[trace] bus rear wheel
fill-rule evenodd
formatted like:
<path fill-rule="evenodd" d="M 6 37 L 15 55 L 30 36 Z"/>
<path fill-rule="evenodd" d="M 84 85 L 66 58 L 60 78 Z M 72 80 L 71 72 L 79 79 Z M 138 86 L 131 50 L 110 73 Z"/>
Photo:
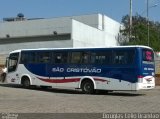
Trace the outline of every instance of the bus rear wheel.
<path fill-rule="evenodd" d="M 94 92 L 94 86 L 93 82 L 89 80 L 86 80 L 82 82 L 82 87 L 81 85 L 82 91 L 83 93 L 88 94 L 93 94 Z"/>
<path fill-rule="evenodd" d="M 22 84 L 24 88 L 29 88 L 30 86 L 30 80 L 29 79 L 25 77 L 25 78 L 22 79 Z"/>

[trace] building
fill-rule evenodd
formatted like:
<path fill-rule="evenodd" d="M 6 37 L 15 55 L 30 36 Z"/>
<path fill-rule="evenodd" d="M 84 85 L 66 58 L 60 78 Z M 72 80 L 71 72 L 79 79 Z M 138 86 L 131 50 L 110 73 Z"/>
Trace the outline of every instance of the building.
<path fill-rule="evenodd" d="M 104 47 L 113 46 L 117 45 L 117 41 L 116 38 L 119 32 L 120 27 L 120 23 L 119 23 L 108 17 L 104 15 L 100 14 L 83 15 L 79 16 L 63 17 L 59 18 L 41 19 L 27 19 L 21 14 L 20 13 L 17 17 L 9 18 L 4 18 L 2 22 L 0 22 L 0 64 L 4 64 L 5 58 L 8 54 L 9 52 L 17 49 L 38 48 L 47 48 L 68 47 Z"/>

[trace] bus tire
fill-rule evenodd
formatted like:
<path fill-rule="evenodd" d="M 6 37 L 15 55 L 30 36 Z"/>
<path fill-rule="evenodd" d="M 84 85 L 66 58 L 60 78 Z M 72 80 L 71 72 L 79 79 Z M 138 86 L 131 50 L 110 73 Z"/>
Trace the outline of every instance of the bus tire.
<path fill-rule="evenodd" d="M 30 81 L 28 77 L 23 77 L 22 80 L 22 86 L 25 88 L 29 88 L 30 86 Z"/>
<path fill-rule="evenodd" d="M 84 80 L 82 83 L 81 88 L 83 93 L 88 94 L 93 94 L 95 90 L 94 89 L 94 85 L 92 81 L 90 80 Z"/>
<path fill-rule="evenodd" d="M 1 79 L 4 84 L 6 77 L 6 73 L 2 73 L 1 75 Z"/>

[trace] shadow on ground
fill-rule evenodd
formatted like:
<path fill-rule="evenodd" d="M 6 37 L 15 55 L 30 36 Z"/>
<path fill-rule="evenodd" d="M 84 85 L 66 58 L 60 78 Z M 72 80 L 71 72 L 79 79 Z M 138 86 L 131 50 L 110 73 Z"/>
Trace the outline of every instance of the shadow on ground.
<path fill-rule="evenodd" d="M 91 94 L 83 94 L 81 90 L 79 89 L 66 89 L 52 88 L 48 88 L 44 89 L 40 87 L 36 87 L 34 86 L 30 88 L 27 89 L 30 90 L 41 91 L 54 93 L 69 94 L 80 94 L 85 95 L 89 95 Z M 138 96 L 143 96 L 147 94 L 141 92 L 141 93 L 134 91 L 114 91 L 110 92 L 101 90 L 96 91 L 94 94 L 91 95 L 100 95 L 116 96 L 123 96 L 127 97 Z M 3 87 L 15 88 L 26 89 L 21 86 L 22 85 L 11 84 L 0 83 L 0 86 Z"/>

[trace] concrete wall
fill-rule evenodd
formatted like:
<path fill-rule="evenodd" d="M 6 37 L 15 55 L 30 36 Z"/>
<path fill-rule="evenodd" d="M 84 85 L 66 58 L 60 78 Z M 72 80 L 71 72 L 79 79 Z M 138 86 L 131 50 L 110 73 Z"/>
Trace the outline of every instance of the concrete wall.
<path fill-rule="evenodd" d="M 5 65 L 6 57 L 8 57 L 8 54 L 0 54 L 0 68 Z M 0 71 L 1 73 L 1 68 Z"/>
<path fill-rule="evenodd" d="M 58 34 L 69 33 L 71 33 L 71 24 L 70 19 L 62 18 L 57 18 L 53 19 L 47 19 L 31 20 L 20 21 L 8 22 L 1 22 L 0 25 L 0 38 L 6 38 L 6 34 L 9 34 L 11 38 L 14 37 L 23 37 L 32 36 L 45 35 L 49 35 L 53 34 L 54 31 L 57 31 Z"/>
<path fill-rule="evenodd" d="M 100 30 L 93 27 L 87 25 L 83 23 L 79 22 L 75 20 L 72 20 L 72 35 L 73 43 L 73 47 L 102 47 L 100 46 L 104 47 L 105 46 L 104 41 L 105 43 L 105 36 L 104 32 L 103 32 Z"/>
<path fill-rule="evenodd" d="M 32 20 L 24 21 L 6 22 L 1 22 L 0 25 L 0 54 L 7 54 L 11 51 L 18 49 L 36 48 L 51 47 L 70 47 L 74 46 L 72 44 L 71 38 L 64 38 L 66 39 L 62 41 L 60 37 L 58 37 L 64 34 L 71 34 L 71 19 L 61 18 L 57 18 L 53 19 L 46 19 Z M 55 40 L 54 31 L 56 31 L 57 32 L 57 38 Z M 5 34 L 9 34 L 10 36 L 8 39 Z M 51 37 L 47 39 L 46 37 L 42 37 L 44 36 L 49 36 Z M 53 34 L 53 38 L 52 36 Z"/>
<path fill-rule="evenodd" d="M 118 35 L 120 27 L 121 24 L 106 16 L 103 17 L 104 21 L 104 28 L 106 40 L 105 41 L 105 45 L 108 46 L 114 46 L 118 44 L 116 39 Z"/>
<path fill-rule="evenodd" d="M 29 20 L 22 21 L 8 22 L 0 22 L 0 38 L 6 38 L 6 35 L 9 34 L 11 38 L 12 37 L 32 36 L 39 35 L 46 35 L 53 34 L 54 31 L 57 31 L 57 33 L 71 33 L 71 19 L 73 19 L 83 23 L 90 26 L 106 32 L 108 35 L 113 36 L 108 38 L 114 38 L 115 40 L 115 35 L 119 34 L 116 32 L 120 30 L 119 29 L 120 24 L 112 19 L 104 15 L 100 14 L 90 14 L 92 15 L 87 15 L 75 16 L 67 17 L 55 18 L 47 19 Z"/>
<path fill-rule="evenodd" d="M 79 47 L 95 46 L 100 47 L 98 46 L 103 46 L 107 47 L 112 46 L 116 46 L 118 44 L 116 39 L 118 35 L 120 27 L 121 24 L 106 16 L 101 14 L 96 14 L 98 15 L 90 15 L 92 16 L 87 19 L 86 16 L 84 16 L 80 19 L 79 17 L 78 21 L 77 18 L 73 20 L 76 20 L 76 21 L 73 22 L 73 26 L 72 26 L 74 30 L 72 30 L 72 31 L 74 38 L 74 46 L 76 47 L 81 46 Z M 83 23 L 78 22 L 79 20 L 83 21 Z M 91 18 L 93 19 L 88 19 Z M 77 27 L 76 25 L 77 22 Z M 76 29 L 77 28 L 79 29 Z"/>
<path fill-rule="evenodd" d="M 100 27 L 99 26 L 99 18 L 98 20 L 99 14 L 94 14 L 92 15 L 85 15 L 79 16 L 65 17 L 57 18 L 45 19 L 27 20 L 23 21 L 5 22 L 0 22 L 0 38 L 6 38 L 6 35 L 9 34 L 11 38 L 12 37 L 34 36 L 37 35 L 46 35 L 53 34 L 53 31 L 57 31 L 57 33 L 71 33 L 71 19 L 74 19 L 81 22 L 96 28 Z"/>
<path fill-rule="evenodd" d="M 92 27 L 99 29 L 101 29 L 101 27 L 99 25 L 99 15 L 101 14 L 93 14 L 89 15 L 85 15 L 77 16 L 70 17 L 75 20 L 83 23 Z"/>
<path fill-rule="evenodd" d="M 104 15 L 100 14 L 94 14 L 92 15 L 87 15 L 79 16 L 71 17 L 75 20 L 83 23 L 90 26 L 95 28 L 99 30 L 96 31 L 101 31 L 103 35 L 104 41 L 103 39 L 104 43 L 103 41 L 103 46 L 114 46 L 118 45 L 117 40 L 118 35 L 121 24 L 118 22 Z M 82 29 L 85 30 L 85 28 Z M 96 37 L 95 35 L 94 37 Z"/>

